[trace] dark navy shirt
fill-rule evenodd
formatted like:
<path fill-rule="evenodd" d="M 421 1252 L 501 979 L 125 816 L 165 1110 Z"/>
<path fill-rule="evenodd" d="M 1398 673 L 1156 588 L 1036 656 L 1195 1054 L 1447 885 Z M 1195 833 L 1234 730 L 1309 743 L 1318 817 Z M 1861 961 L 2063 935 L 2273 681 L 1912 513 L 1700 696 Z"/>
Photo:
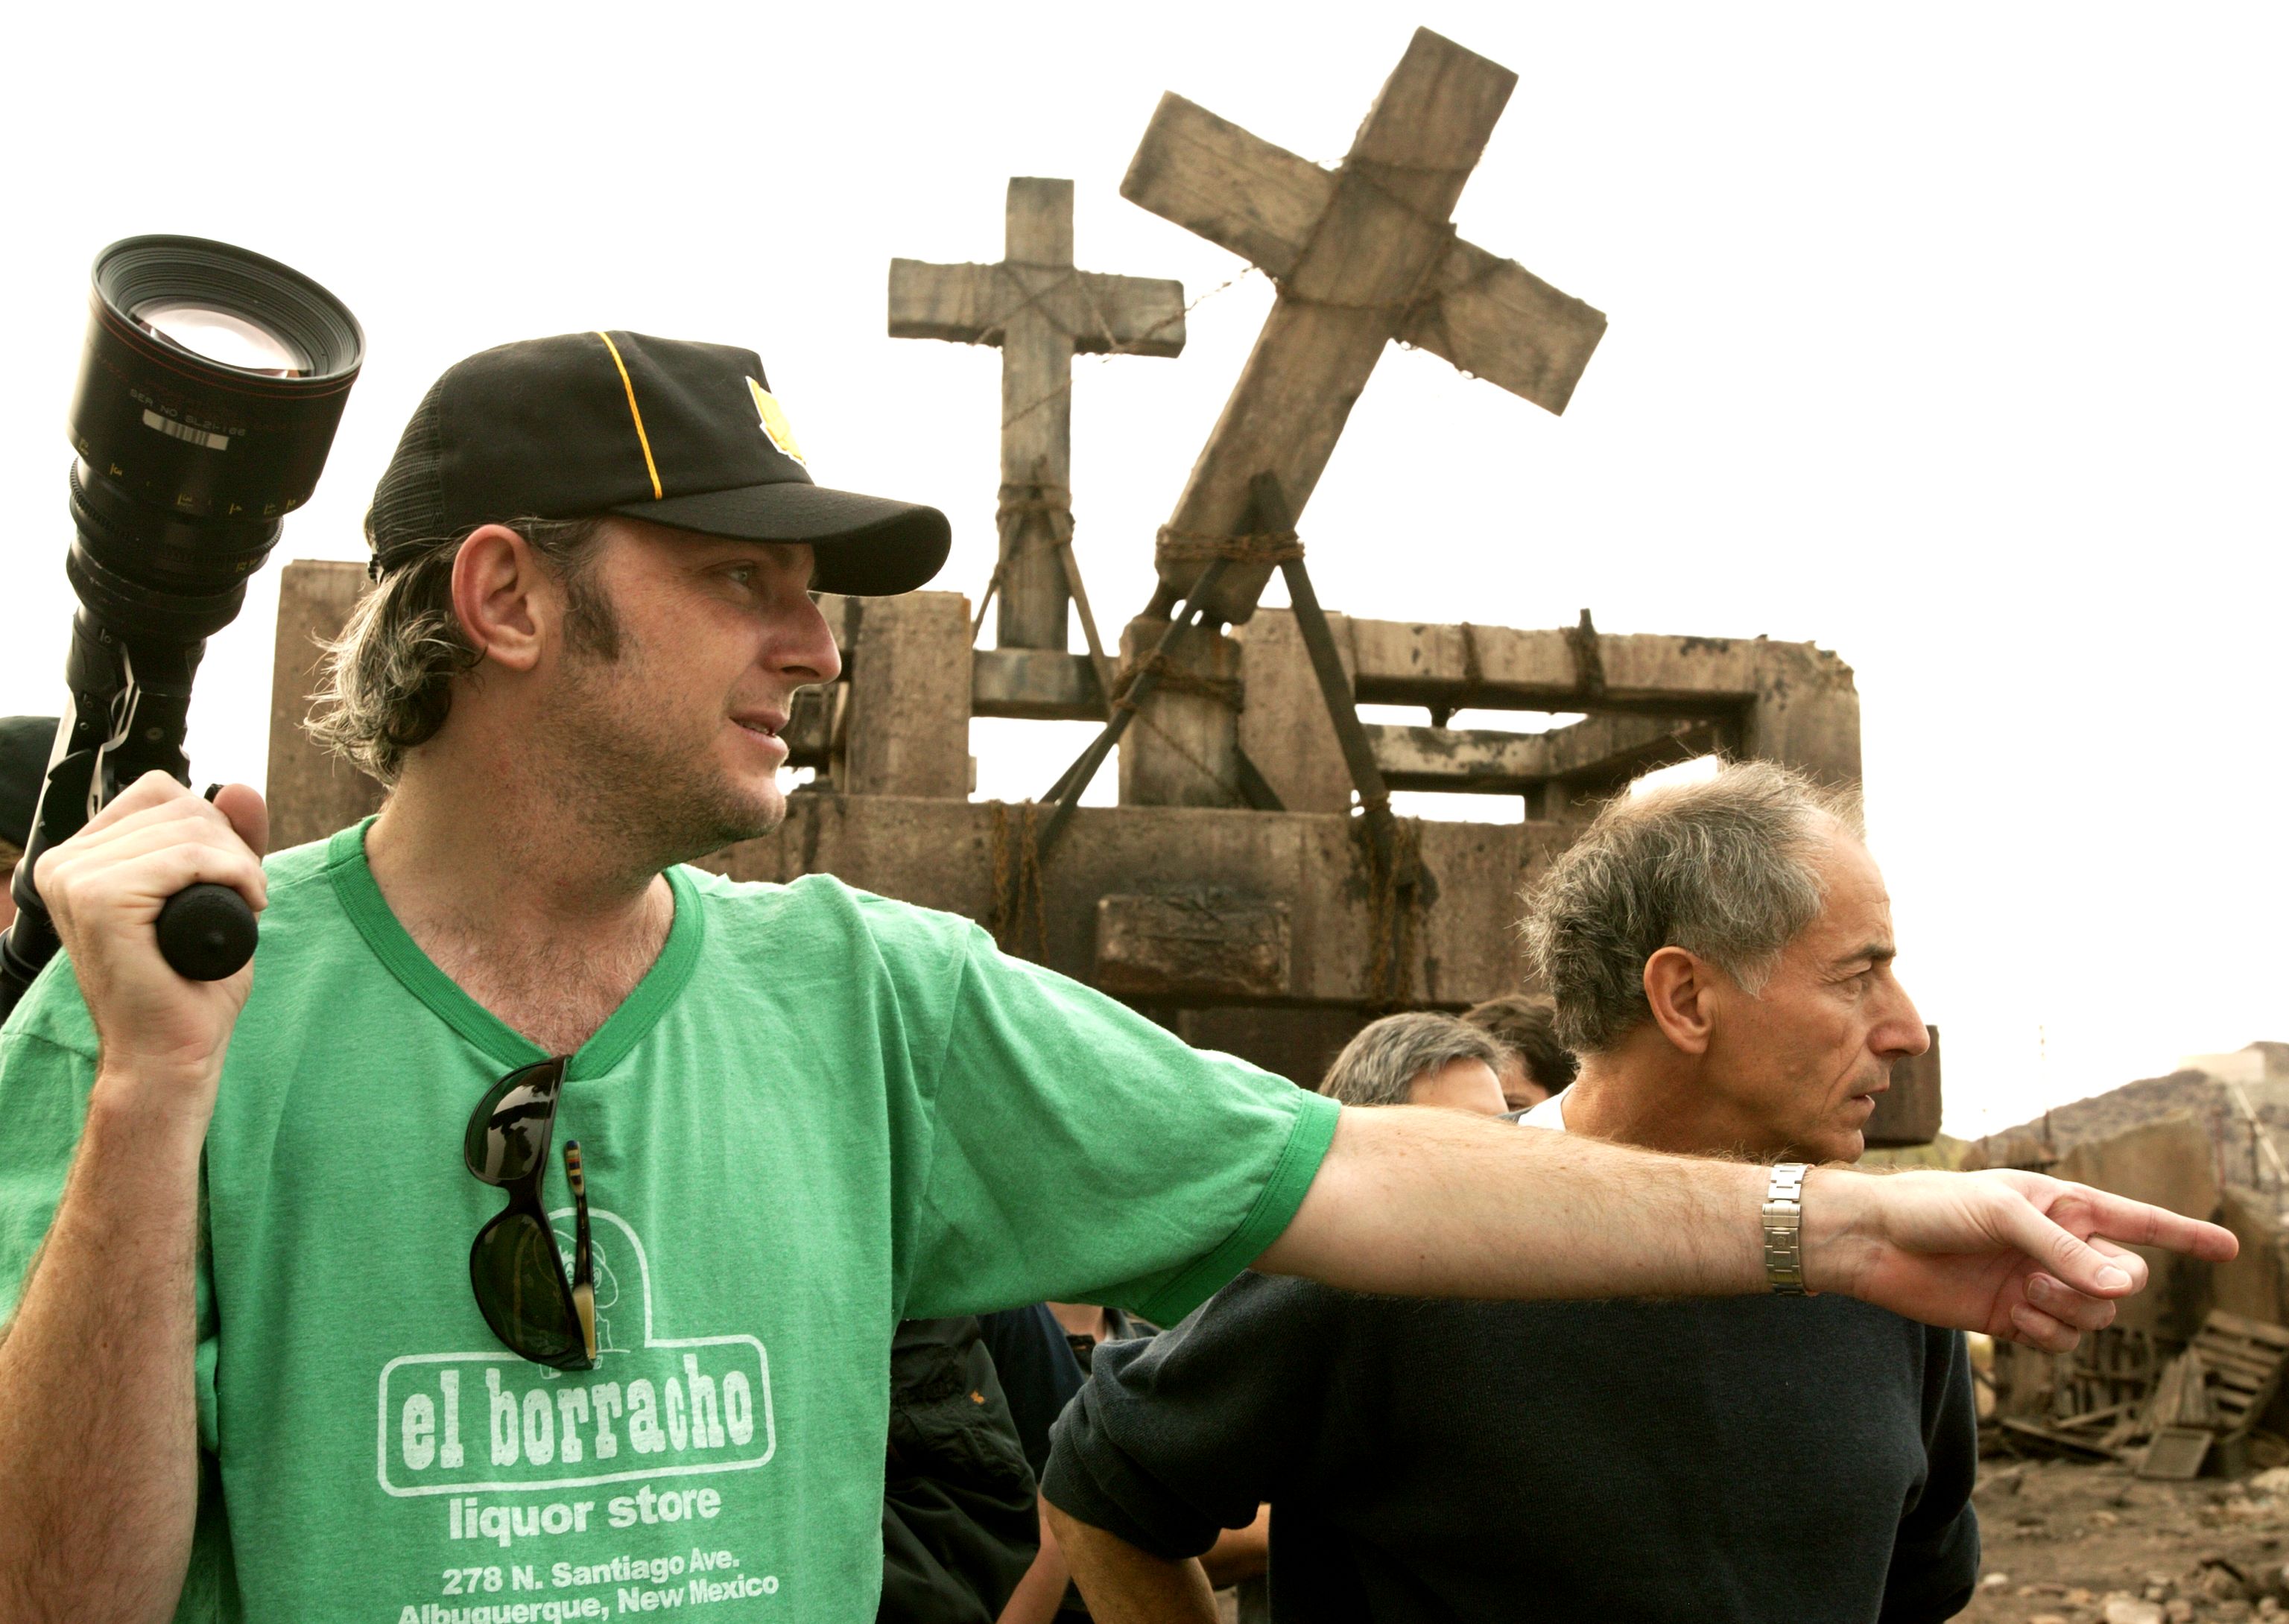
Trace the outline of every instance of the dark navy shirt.
<path fill-rule="evenodd" d="M 1838 1295 L 1665 1302 L 1487 1303 L 1370 1298 L 1251 1272 L 1157 1340 L 1100 1349 L 1091 1378 L 1058 1421 L 1043 1493 L 1063 1510 L 1164 1556 L 1192 1556 L 1272 1503 L 1271 1608 L 1275 1624 L 1415 1620 L 1715 1621 L 1868 1624 L 1944 1620 L 1967 1603 L 1978 1570 L 1975 1416 L 1964 1339 Z"/>

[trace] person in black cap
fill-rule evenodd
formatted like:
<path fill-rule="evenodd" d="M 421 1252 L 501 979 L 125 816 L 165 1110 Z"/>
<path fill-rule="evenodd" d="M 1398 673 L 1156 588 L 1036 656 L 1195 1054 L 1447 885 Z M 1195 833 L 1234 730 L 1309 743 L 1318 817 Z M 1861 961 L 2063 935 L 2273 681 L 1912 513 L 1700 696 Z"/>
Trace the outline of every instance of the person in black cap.
<path fill-rule="evenodd" d="M 66 946 L 7 1023 L 0 1084 L 0 1618 L 581 1619 L 701 1605 L 712 1619 L 865 1620 L 876 1605 L 892 1326 L 1049 1299 L 1115 1303 L 1171 1323 L 1248 1263 L 1367 1290 L 1506 1295 L 1735 1294 L 1764 1287 L 1763 1168 L 1663 1158 L 1432 1111 L 1359 1113 L 1174 1036 L 1089 990 L 1000 952 L 977 926 L 807 875 L 788 885 L 739 885 L 684 865 L 778 825 L 792 696 L 839 669 L 813 591 L 898 593 L 926 582 L 946 553 L 946 521 L 930 508 L 818 487 L 752 352 L 610 331 L 507 345 L 448 370 L 414 413 L 368 518 L 377 584 L 335 649 L 320 732 L 392 786 L 379 817 L 263 864 L 260 798 L 231 785 L 211 804 L 155 774 L 42 859 L 38 882 Z M 1909 1311 L 2063 1347 L 2137 1285 L 2144 1265 L 2078 1233 L 2229 1253 L 2226 1232 L 2033 1175 L 1816 1174 L 1804 1190 L 1803 1278 Z M 264 914 L 252 967 L 213 984 L 176 978 L 151 944 L 158 904 L 192 880 L 234 885 Z"/>
<path fill-rule="evenodd" d="M 59 722 L 57 717 L 0 717 L 0 931 L 13 922 L 16 906 L 10 893 L 18 863 L 28 845 Z"/>

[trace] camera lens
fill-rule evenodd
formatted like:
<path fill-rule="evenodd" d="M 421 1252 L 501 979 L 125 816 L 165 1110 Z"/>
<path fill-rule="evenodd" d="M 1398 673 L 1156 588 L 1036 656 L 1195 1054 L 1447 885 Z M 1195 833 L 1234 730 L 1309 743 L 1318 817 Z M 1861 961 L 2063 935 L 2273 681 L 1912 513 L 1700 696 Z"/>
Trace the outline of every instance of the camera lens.
<path fill-rule="evenodd" d="M 86 345 L 68 421 L 80 463 L 73 472 L 71 508 L 78 533 L 67 569 L 80 598 L 116 629 L 134 635 L 202 639 L 228 622 L 279 533 L 281 520 L 313 493 L 363 357 L 363 335 L 347 308 L 319 284 L 278 262 L 224 243 L 183 236 L 141 236 L 110 245 L 95 259 Z"/>

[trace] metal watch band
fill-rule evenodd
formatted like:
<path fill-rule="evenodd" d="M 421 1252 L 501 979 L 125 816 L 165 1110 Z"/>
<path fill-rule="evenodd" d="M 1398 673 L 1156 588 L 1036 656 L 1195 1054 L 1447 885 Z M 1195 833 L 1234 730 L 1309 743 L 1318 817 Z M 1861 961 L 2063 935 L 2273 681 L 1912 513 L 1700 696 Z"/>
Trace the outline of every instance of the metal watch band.
<path fill-rule="evenodd" d="M 1782 1164 L 1774 1167 L 1761 1213 L 1765 1268 L 1771 1292 L 1779 1295 L 1806 1295 L 1801 1249 L 1802 1187 L 1809 1167 L 1804 1164 Z"/>

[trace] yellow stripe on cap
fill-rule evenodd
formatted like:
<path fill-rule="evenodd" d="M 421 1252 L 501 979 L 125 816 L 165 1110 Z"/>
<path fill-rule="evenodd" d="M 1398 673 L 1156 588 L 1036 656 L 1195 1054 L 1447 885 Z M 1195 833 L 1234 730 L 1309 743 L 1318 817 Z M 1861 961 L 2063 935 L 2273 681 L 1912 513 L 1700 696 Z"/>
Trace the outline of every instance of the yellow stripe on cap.
<path fill-rule="evenodd" d="M 598 330 L 597 336 L 604 342 L 623 382 L 632 418 L 650 480 L 654 499 L 662 499 L 664 495 L 629 373 L 618 351 L 607 332 Z"/>

